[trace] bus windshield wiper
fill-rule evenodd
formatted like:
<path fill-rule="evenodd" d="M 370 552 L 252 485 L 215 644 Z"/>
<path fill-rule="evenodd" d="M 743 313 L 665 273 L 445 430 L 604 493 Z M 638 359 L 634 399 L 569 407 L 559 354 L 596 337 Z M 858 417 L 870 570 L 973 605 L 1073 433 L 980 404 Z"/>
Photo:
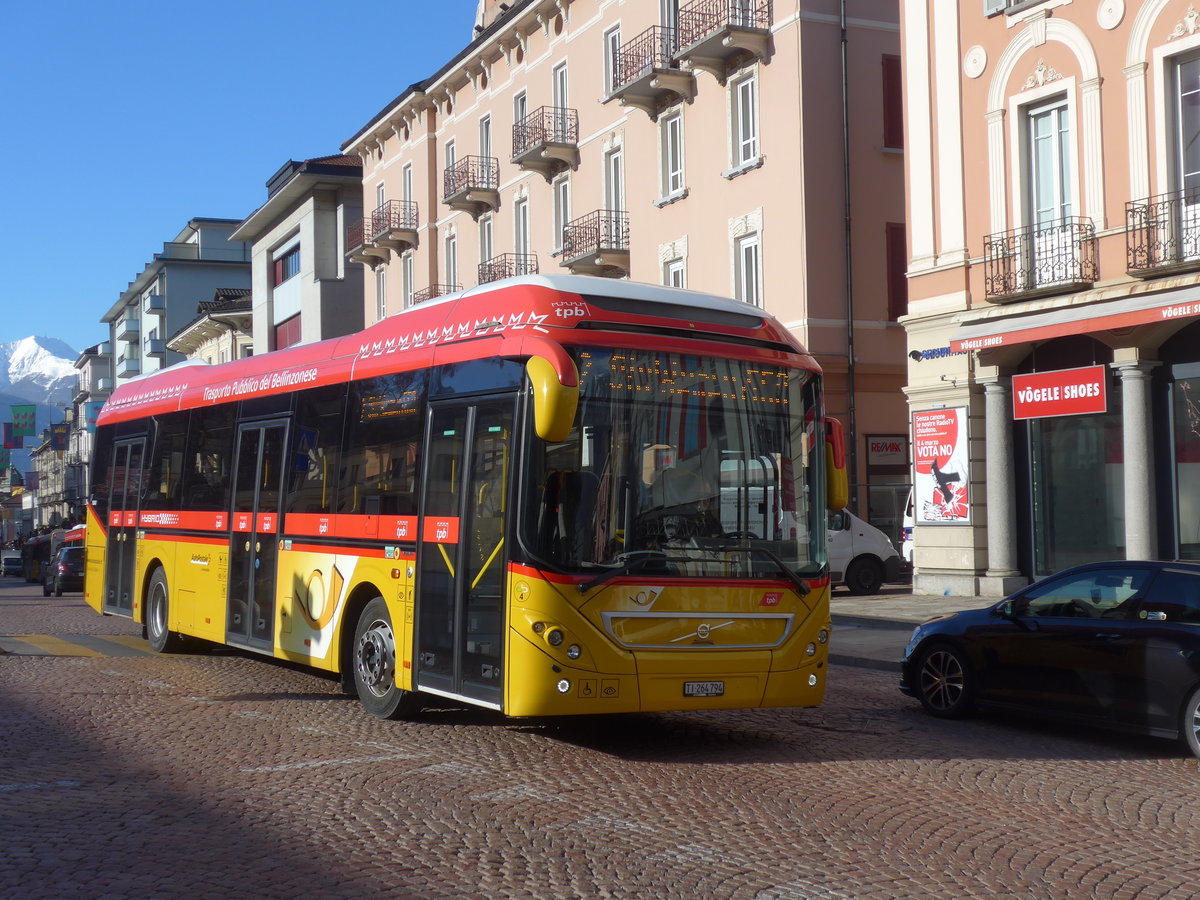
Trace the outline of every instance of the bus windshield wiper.
<path fill-rule="evenodd" d="M 799 594 L 804 596 L 811 592 L 811 588 L 800 575 L 790 568 L 773 552 L 763 547 L 728 544 L 722 544 L 720 549 L 736 552 L 743 552 L 751 555 L 758 553 L 768 558 L 778 569 L 783 576 L 794 584 Z"/>
<path fill-rule="evenodd" d="M 579 593 L 585 593 L 595 587 L 613 578 L 631 573 L 652 563 L 689 562 L 687 558 L 677 558 L 669 557 L 665 552 L 657 550 L 637 550 L 619 554 L 616 558 L 618 565 L 601 573 L 593 578 L 579 585 Z"/>

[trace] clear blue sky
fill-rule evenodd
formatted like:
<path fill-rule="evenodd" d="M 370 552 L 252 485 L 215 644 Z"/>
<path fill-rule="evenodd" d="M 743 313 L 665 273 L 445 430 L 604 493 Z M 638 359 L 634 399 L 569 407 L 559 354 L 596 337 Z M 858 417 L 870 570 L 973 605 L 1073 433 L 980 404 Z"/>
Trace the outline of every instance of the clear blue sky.
<path fill-rule="evenodd" d="M 78 352 L 108 337 L 99 320 L 150 259 L 194 217 L 244 218 L 266 200 L 265 182 L 285 161 L 332 154 L 407 86 L 434 73 L 471 40 L 477 0 L 397 0 L 375 3 L 369 14 L 360 6 L 302 0 L 204 0 L 197 4 L 63 0 L 55 4 L 11 3 L 5 11 L 0 77 L 0 343 L 37 334 L 62 339 Z"/>

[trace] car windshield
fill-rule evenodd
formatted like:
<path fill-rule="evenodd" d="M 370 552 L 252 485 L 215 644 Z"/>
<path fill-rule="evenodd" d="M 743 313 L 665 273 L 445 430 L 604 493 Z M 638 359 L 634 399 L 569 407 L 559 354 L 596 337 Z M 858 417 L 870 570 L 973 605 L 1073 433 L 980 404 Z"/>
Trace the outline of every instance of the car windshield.
<path fill-rule="evenodd" d="M 591 349 L 575 353 L 580 373 L 580 407 L 568 439 L 553 445 L 532 439 L 522 542 L 540 559 L 567 570 L 592 574 L 654 568 L 662 574 L 738 577 L 779 575 L 781 566 L 808 574 L 818 574 L 826 559 L 817 449 L 823 447 L 816 375 L 808 371 L 737 360 L 650 351 Z"/>

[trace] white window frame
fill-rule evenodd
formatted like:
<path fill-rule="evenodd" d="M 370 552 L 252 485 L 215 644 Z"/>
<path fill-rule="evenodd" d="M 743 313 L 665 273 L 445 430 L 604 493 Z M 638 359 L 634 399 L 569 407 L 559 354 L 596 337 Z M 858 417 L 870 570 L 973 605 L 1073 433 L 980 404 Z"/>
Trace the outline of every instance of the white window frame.
<path fill-rule="evenodd" d="M 413 201 L 413 167 L 412 163 L 406 163 L 402 170 L 402 183 L 403 199 L 407 202 Z"/>
<path fill-rule="evenodd" d="M 605 81 L 604 90 L 606 96 L 612 94 L 615 87 L 614 83 L 617 71 L 617 62 L 621 44 L 621 28 L 619 24 L 608 29 L 604 34 L 604 73 Z"/>
<path fill-rule="evenodd" d="M 446 285 L 451 287 L 459 283 L 457 276 L 458 266 L 457 237 L 455 232 L 451 231 L 446 236 L 444 241 Z"/>
<path fill-rule="evenodd" d="M 479 155 L 485 159 L 489 158 L 493 155 L 492 150 L 492 121 L 490 115 L 483 115 L 479 121 L 479 144 L 480 150 Z"/>
<path fill-rule="evenodd" d="M 734 297 L 739 300 L 762 308 L 762 259 L 760 233 L 752 232 L 734 238 Z"/>
<path fill-rule="evenodd" d="M 415 253 L 410 248 L 402 255 L 403 301 L 404 308 L 412 307 L 415 290 Z"/>
<path fill-rule="evenodd" d="M 528 115 L 528 95 L 526 90 L 521 90 L 514 95 L 513 104 L 514 125 L 520 125 Z"/>
<path fill-rule="evenodd" d="M 450 139 L 445 143 L 444 152 L 445 170 L 452 170 L 457 161 L 456 143 L 454 139 Z"/>
<path fill-rule="evenodd" d="M 604 160 L 604 186 L 605 208 L 612 211 L 625 211 L 627 199 L 625 173 L 623 161 L 623 147 L 617 146 L 605 153 Z"/>
<path fill-rule="evenodd" d="M 377 295 L 376 312 L 376 320 L 381 321 L 387 317 L 386 273 L 386 267 L 381 266 L 376 269 L 376 291 Z"/>
<path fill-rule="evenodd" d="M 530 224 L 529 201 L 527 197 L 521 197 L 514 202 L 514 248 L 516 253 L 526 255 L 531 254 L 530 243 Z"/>
<path fill-rule="evenodd" d="M 684 174 L 683 117 L 682 110 L 676 110 L 660 117 L 659 123 L 660 151 L 660 199 L 676 199 L 686 193 Z"/>
<path fill-rule="evenodd" d="M 565 108 L 569 106 L 569 94 L 568 63 L 564 60 L 553 67 L 552 74 L 552 105 L 559 108 Z"/>
<path fill-rule="evenodd" d="M 729 94 L 730 154 L 731 170 L 724 175 L 731 177 L 756 166 L 761 163 L 762 157 L 761 151 L 758 79 L 756 70 L 729 81 Z"/>
<path fill-rule="evenodd" d="M 376 209 L 380 208 L 385 204 L 386 195 L 385 184 L 381 181 L 376 187 Z"/>
<path fill-rule="evenodd" d="M 490 213 L 479 217 L 479 262 L 484 264 L 493 258 L 494 240 L 494 232 L 493 217 Z"/>
<path fill-rule="evenodd" d="M 566 226 L 571 220 L 571 182 L 569 176 L 561 175 L 553 181 L 552 188 L 554 199 L 554 206 L 553 223 L 554 233 L 552 243 L 553 251 L 556 255 L 561 252 L 563 243 L 563 232 Z"/>
<path fill-rule="evenodd" d="M 664 262 L 662 275 L 664 285 L 673 287 L 686 288 L 686 264 L 684 258 L 674 258 Z"/>

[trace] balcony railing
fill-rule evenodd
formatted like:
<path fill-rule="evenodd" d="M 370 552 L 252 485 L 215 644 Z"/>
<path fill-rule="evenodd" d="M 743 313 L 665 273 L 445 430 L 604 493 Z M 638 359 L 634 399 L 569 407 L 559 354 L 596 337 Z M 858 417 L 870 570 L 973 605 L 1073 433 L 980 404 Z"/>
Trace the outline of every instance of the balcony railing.
<path fill-rule="evenodd" d="M 119 357 L 117 361 L 117 375 L 120 377 L 127 377 L 139 374 L 141 370 L 140 358 L 124 357 Z"/>
<path fill-rule="evenodd" d="M 680 71 L 675 58 L 678 42 L 676 30 L 665 26 L 653 26 L 619 47 L 613 62 L 612 82 L 609 99 L 617 98 L 622 105 L 631 105 L 644 111 L 655 119 L 661 106 L 681 100 L 689 100 L 695 95 L 695 77 L 692 73 Z"/>
<path fill-rule="evenodd" d="M 739 64 L 748 58 L 765 59 L 771 51 L 770 30 L 773 19 L 773 5 L 771 0 L 694 0 L 679 9 L 677 58 L 687 66 L 708 71 L 722 83 L 730 66 Z"/>
<path fill-rule="evenodd" d="M 458 284 L 433 284 L 421 290 L 414 292 L 412 299 L 414 305 L 425 302 L 440 296 L 458 292 L 462 290 L 462 286 Z"/>
<path fill-rule="evenodd" d="M 1135 278 L 1200 268 L 1200 192 L 1193 191 L 1179 191 L 1126 203 L 1126 236 L 1127 270 Z"/>
<path fill-rule="evenodd" d="M 363 248 L 365 243 L 366 223 L 364 218 L 348 223 L 346 235 L 346 249 L 348 255 L 352 255 Z"/>
<path fill-rule="evenodd" d="M 478 283 L 483 284 L 511 277 L 524 275 L 537 274 L 539 270 L 537 255 L 531 254 L 504 253 L 479 264 L 478 269 Z"/>
<path fill-rule="evenodd" d="M 375 247 L 400 252 L 416 246 L 419 223 L 418 206 L 415 201 L 387 200 L 372 212 L 369 239 Z"/>
<path fill-rule="evenodd" d="M 535 110 L 513 126 L 513 145 L 512 160 L 523 168 L 541 172 L 548 180 L 560 171 L 579 166 L 578 140 L 579 136 L 578 113 L 575 109 L 550 106 L 543 106 Z"/>
<path fill-rule="evenodd" d="M 371 217 L 350 222 L 347 226 L 346 237 L 346 255 L 350 262 L 363 263 L 373 268 L 388 258 L 390 252 L 387 248 L 379 246 L 369 238 L 374 228 Z"/>
<path fill-rule="evenodd" d="M 124 341 L 136 340 L 140 334 L 140 320 L 133 317 L 128 317 L 118 322 L 115 331 L 116 339 Z"/>
<path fill-rule="evenodd" d="M 476 218 L 481 214 L 499 205 L 499 163 L 496 157 L 466 156 L 444 171 L 443 201 L 453 209 L 466 211 Z"/>
<path fill-rule="evenodd" d="M 573 273 L 621 276 L 629 273 L 629 243 L 630 239 L 628 213 L 622 210 L 596 210 L 569 223 L 563 228 L 561 265 L 570 267 Z"/>
<path fill-rule="evenodd" d="M 1091 220 L 1083 217 L 1066 217 L 1058 221 L 985 236 L 984 242 L 985 299 L 994 302 L 1003 302 L 1036 294 L 1058 293 L 1092 284 L 1098 279 L 1097 252 L 1095 230 Z"/>

